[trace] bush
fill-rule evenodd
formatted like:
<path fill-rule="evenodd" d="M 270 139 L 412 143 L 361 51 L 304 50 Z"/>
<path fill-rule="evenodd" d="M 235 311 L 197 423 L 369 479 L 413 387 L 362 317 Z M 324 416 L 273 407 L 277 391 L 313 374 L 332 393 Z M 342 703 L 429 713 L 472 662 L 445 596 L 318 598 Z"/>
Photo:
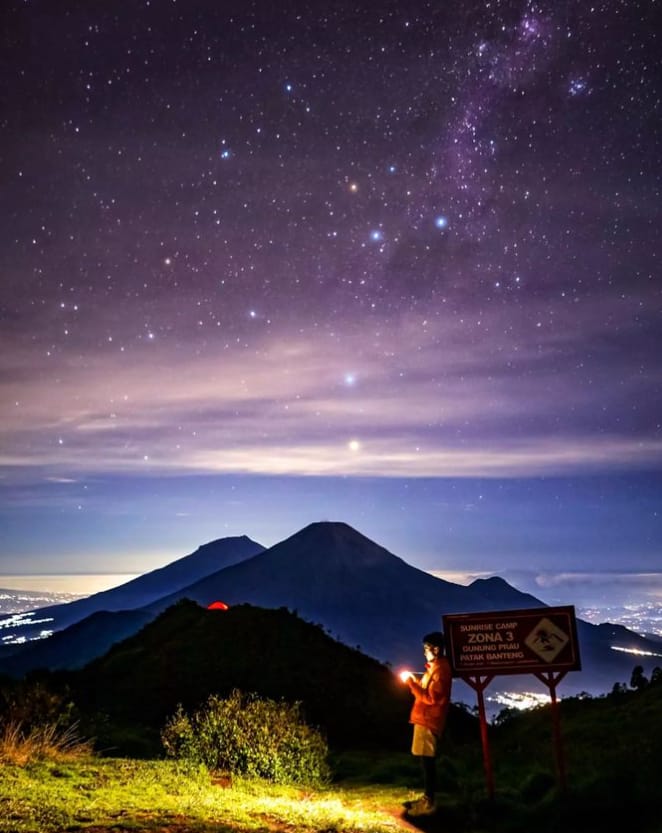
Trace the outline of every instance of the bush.
<path fill-rule="evenodd" d="M 556 786 L 556 780 L 551 773 L 540 771 L 534 771 L 527 776 L 523 782 L 520 791 L 520 795 L 523 801 L 527 804 L 539 802 L 554 790 Z"/>
<path fill-rule="evenodd" d="M 189 717 L 180 706 L 164 727 L 160 738 L 168 756 L 204 764 L 210 769 L 240 775 L 263 778 L 274 782 L 318 785 L 327 781 L 330 774 L 327 761 L 328 747 L 322 735 L 303 721 L 299 704 L 290 704 L 243 694 L 235 689 L 226 700 L 212 694 L 201 708 Z"/>
<path fill-rule="evenodd" d="M 23 733 L 45 726 L 56 726 L 63 731 L 78 720 L 77 708 L 70 699 L 68 690 L 57 691 L 48 680 L 43 680 L 34 675 L 32 679 L 16 681 L 4 681 L 0 687 L 0 721 L 6 724 L 20 724 Z"/>

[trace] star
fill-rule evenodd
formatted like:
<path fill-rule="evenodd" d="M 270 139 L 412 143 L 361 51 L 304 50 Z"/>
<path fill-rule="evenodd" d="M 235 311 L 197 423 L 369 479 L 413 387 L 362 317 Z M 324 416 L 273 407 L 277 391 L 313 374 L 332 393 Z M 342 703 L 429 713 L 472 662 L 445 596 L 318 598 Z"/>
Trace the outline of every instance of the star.
<path fill-rule="evenodd" d="M 599 4 L 480 1 L 446 5 L 442 16 L 428 0 L 391 4 L 378 19 L 300 3 L 296 15 L 272 14 L 264 3 L 226 14 L 228 2 L 97 3 L 89 14 L 51 15 L 46 26 L 40 3 L 14 2 L 3 44 L 12 73 L 3 101 L 3 190 L 9 210 L 1 225 L 4 283 L 0 403 L 21 400 L 20 410 L 6 407 L 1 430 L 12 453 L 0 475 L 2 505 L 21 507 L 23 479 L 32 481 L 38 499 L 41 473 L 108 479 L 107 501 L 152 501 L 151 480 L 134 471 L 146 449 L 158 474 L 219 475 L 219 494 L 238 472 L 288 479 L 277 502 L 267 508 L 242 485 L 245 514 L 231 512 L 237 531 L 272 537 L 286 514 L 326 512 L 292 467 L 311 475 L 353 475 L 362 467 L 375 479 L 362 491 L 388 541 L 394 504 L 377 497 L 388 477 L 418 483 L 434 530 L 452 478 L 572 478 L 616 469 L 635 478 L 644 466 L 662 471 L 655 316 L 660 300 L 660 132 L 651 128 L 660 92 L 653 5 L 611 0 Z M 647 496 L 628 505 L 628 535 L 641 565 L 659 542 L 661 530 L 642 518 Z M 559 567 L 577 542 L 552 540 L 559 526 L 542 498 L 535 528 L 525 527 Z M 509 525 L 499 520 L 448 549 L 510 551 Z M 586 512 L 600 559 L 631 543 L 609 540 L 597 514 Z M 158 478 L 164 508 L 179 477 Z M 153 546 L 172 530 L 155 517 Z M 190 528 L 187 541 L 219 521 L 214 508 L 211 522 Z M 504 488 L 504 516 L 517 513 Z M 117 419 L 105 418 L 109 399 L 116 402 Z M 366 510 L 357 503 L 348 507 L 358 520 Z M 40 526 L 25 522 L 26 542 Z M 3 549 L 21 551 L 16 535 Z"/>
<path fill-rule="evenodd" d="M 582 95 L 588 92 L 588 84 L 586 80 L 582 78 L 578 77 L 579 78 L 572 78 L 568 85 L 568 93 L 573 97 L 577 97 Z"/>

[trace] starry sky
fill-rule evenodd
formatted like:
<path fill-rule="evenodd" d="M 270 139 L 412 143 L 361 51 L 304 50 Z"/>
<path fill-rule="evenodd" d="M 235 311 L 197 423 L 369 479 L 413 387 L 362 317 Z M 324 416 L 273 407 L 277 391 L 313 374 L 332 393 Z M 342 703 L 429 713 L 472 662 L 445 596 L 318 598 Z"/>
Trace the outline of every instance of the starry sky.
<path fill-rule="evenodd" d="M 535 575 L 539 583 L 627 574 L 645 589 L 662 570 L 662 470 L 660 336 L 661 112 L 660 44 L 652 0 L 328 3 L 195 0 L 4 0 L 0 63 L 1 278 L 0 387 L 0 573 L 142 572 L 225 535 L 246 534 L 268 546 L 315 520 L 343 520 L 417 566 L 450 574 Z"/>

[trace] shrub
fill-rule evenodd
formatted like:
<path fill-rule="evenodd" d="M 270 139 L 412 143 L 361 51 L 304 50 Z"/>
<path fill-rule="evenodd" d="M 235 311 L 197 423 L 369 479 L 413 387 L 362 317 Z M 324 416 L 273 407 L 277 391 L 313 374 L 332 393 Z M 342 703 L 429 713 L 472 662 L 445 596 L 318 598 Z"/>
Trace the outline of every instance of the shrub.
<path fill-rule="evenodd" d="M 19 723 L 23 732 L 28 732 L 33 728 L 47 726 L 56 726 L 62 730 L 76 722 L 78 716 L 76 707 L 70 699 L 68 690 L 56 690 L 51 682 L 35 677 L 18 681 L 4 681 L 0 688 L 0 720 L 7 724 Z"/>
<path fill-rule="evenodd" d="M 226 700 L 212 694 L 200 709 L 190 716 L 180 706 L 164 727 L 161 736 L 165 751 L 169 756 L 204 764 L 210 769 L 270 780 L 274 782 L 318 785 L 328 780 L 330 774 L 327 761 L 328 749 L 326 741 L 320 732 L 304 723 L 299 704 L 290 704 L 243 694 L 235 689 Z"/>
<path fill-rule="evenodd" d="M 552 774 L 541 771 L 533 771 L 524 780 L 521 786 L 520 795 L 523 801 L 528 804 L 536 803 L 540 801 L 554 790 L 556 785 L 556 780 Z"/>

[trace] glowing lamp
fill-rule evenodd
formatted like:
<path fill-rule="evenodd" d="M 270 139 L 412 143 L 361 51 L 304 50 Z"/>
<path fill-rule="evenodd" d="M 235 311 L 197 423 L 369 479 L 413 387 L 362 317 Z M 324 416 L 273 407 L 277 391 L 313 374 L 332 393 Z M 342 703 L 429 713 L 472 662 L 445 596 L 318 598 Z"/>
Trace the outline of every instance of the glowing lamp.
<path fill-rule="evenodd" d="M 229 606 L 225 603 L 221 601 L 214 601 L 208 605 L 207 610 L 228 610 Z"/>

